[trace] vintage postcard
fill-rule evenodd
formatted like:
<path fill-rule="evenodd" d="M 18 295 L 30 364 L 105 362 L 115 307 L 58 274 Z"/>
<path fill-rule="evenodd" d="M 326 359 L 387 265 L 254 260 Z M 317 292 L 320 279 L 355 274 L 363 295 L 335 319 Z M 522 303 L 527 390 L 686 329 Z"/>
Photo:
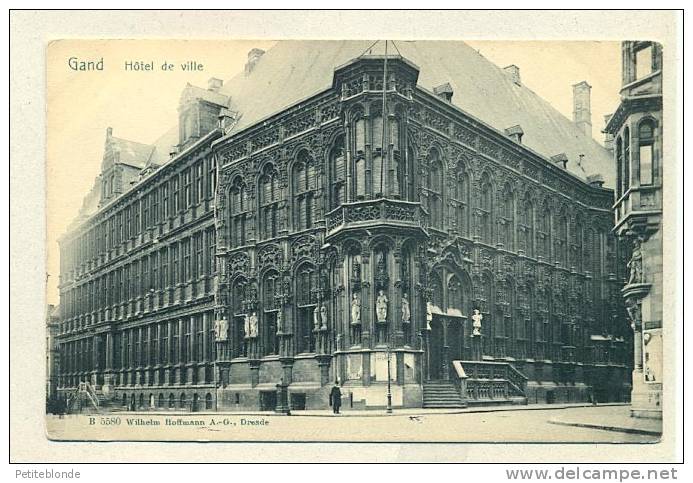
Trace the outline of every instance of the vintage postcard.
<path fill-rule="evenodd" d="M 664 172 L 676 162 L 663 154 L 675 137 L 665 124 L 667 61 L 673 47 L 664 37 L 591 39 L 505 40 L 399 38 L 378 40 L 365 33 L 359 38 L 331 38 L 105 39 L 55 38 L 46 43 L 46 333 L 45 428 L 50 441 L 469 443 L 661 443 L 668 407 L 664 391 L 674 365 L 665 361 L 675 332 L 665 328 L 663 223 L 666 213 Z"/>

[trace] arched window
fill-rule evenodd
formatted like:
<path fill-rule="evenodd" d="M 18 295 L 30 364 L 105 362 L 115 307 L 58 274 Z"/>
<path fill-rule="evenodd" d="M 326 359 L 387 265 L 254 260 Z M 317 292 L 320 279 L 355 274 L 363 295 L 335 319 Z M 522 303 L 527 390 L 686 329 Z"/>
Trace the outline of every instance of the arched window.
<path fill-rule="evenodd" d="M 568 226 L 568 217 L 564 209 L 563 209 L 557 220 L 556 226 L 555 243 L 555 260 L 560 263 L 563 267 L 567 267 L 567 248 Z"/>
<path fill-rule="evenodd" d="M 278 273 L 274 270 L 270 270 L 265 275 L 263 279 L 262 289 L 263 311 L 260 331 L 266 355 L 278 354 L 277 319 L 278 312 L 281 308 L 278 297 L 281 293 L 281 283 Z"/>
<path fill-rule="evenodd" d="M 492 355 L 493 346 L 492 342 L 497 332 L 494 323 L 494 316 L 493 318 L 495 299 L 495 286 L 493 278 L 491 274 L 487 272 L 482 275 L 482 282 L 480 302 L 480 310 L 483 316 L 482 329 L 482 342 L 484 355 Z"/>
<path fill-rule="evenodd" d="M 353 198 L 357 200 L 365 199 L 366 193 L 366 163 L 365 156 L 366 134 L 365 120 L 362 113 L 358 112 L 353 118 L 352 136 L 353 156 L 354 162 L 352 174 L 353 174 L 352 188 Z"/>
<path fill-rule="evenodd" d="M 162 408 L 163 408 L 165 403 L 164 402 L 165 399 L 163 393 L 160 393 L 158 396 L 158 400 L 157 407 Z"/>
<path fill-rule="evenodd" d="M 346 162 L 344 146 L 344 136 L 339 136 L 335 141 L 333 147 L 330 151 L 329 159 L 330 159 L 332 174 L 331 187 L 332 185 L 330 207 L 335 208 L 346 202 L 346 194 L 345 190 L 346 182 Z"/>
<path fill-rule="evenodd" d="M 187 399 L 185 394 L 183 392 L 180 397 L 180 408 L 183 409 L 187 409 Z"/>
<path fill-rule="evenodd" d="M 517 357 L 516 351 L 517 347 L 516 340 L 518 336 L 515 323 L 517 304 L 516 295 L 515 282 L 512 278 L 508 277 L 505 284 L 506 288 L 505 297 L 506 297 L 503 315 L 504 324 L 503 329 L 503 335 L 505 343 L 500 345 L 503 346 L 503 356 L 510 356 Z"/>
<path fill-rule="evenodd" d="M 260 179 L 260 209 L 261 213 L 260 228 L 261 238 L 264 239 L 276 237 L 278 233 L 278 206 L 280 199 L 280 191 L 278 174 L 272 165 L 267 165 Z"/>
<path fill-rule="evenodd" d="M 430 277 L 430 287 L 432 291 L 432 298 L 431 302 L 437 307 L 442 309 L 444 308 L 443 291 L 443 285 L 440 276 L 437 272 L 433 272 Z"/>
<path fill-rule="evenodd" d="M 383 197 L 386 190 L 385 181 L 386 173 L 384 172 L 383 157 L 379 154 L 374 154 L 372 162 L 373 170 L 372 168 L 373 190 L 374 195 L 376 198 Z"/>
<path fill-rule="evenodd" d="M 501 197 L 500 216 L 500 242 L 504 245 L 506 249 L 512 250 L 514 246 L 514 194 L 510 185 L 506 184 L 503 189 Z"/>
<path fill-rule="evenodd" d="M 629 129 L 627 126 L 624 131 L 623 138 L 623 167 L 622 190 L 622 194 L 626 193 L 630 186 L 630 178 L 631 174 L 630 165 L 630 134 Z"/>
<path fill-rule="evenodd" d="M 654 130 L 655 128 L 653 120 L 646 120 L 640 123 L 638 131 L 639 143 L 639 173 L 641 185 L 649 185 L 653 183 L 654 179 Z"/>
<path fill-rule="evenodd" d="M 173 393 L 170 393 L 168 399 L 168 408 L 170 409 L 174 409 L 175 407 L 175 397 Z"/>
<path fill-rule="evenodd" d="M 211 393 L 206 393 L 205 398 L 205 408 L 206 410 L 210 410 L 213 409 L 213 399 Z"/>
<path fill-rule="evenodd" d="M 469 176 L 463 167 L 457 174 L 456 178 L 453 185 L 453 190 L 451 196 L 451 220 L 455 220 L 457 227 L 458 233 L 469 238 L 469 205 L 470 187 Z"/>
<path fill-rule="evenodd" d="M 245 318 L 246 314 L 245 305 L 247 282 L 246 278 L 239 277 L 234 280 L 232 288 L 232 325 L 231 329 L 235 339 L 235 343 L 232 349 L 232 357 L 236 357 L 247 356 L 245 341 Z"/>
<path fill-rule="evenodd" d="M 415 166 L 417 166 L 417 163 L 414 149 L 411 146 L 407 148 L 407 161 L 406 159 L 407 172 L 405 176 L 406 182 L 403 186 L 404 190 L 403 198 L 410 200 L 416 200 L 415 189 L 416 184 L 414 178 Z"/>
<path fill-rule="evenodd" d="M 313 332 L 314 324 L 314 311 L 317 306 L 317 300 L 318 278 L 316 269 L 312 264 L 306 263 L 298 268 L 296 272 L 296 328 L 296 348 L 298 352 L 315 352 L 315 340 Z"/>
<path fill-rule="evenodd" d="M 480 212 L 479 217 L 480 237 L 483 242 L 489 244 L 493 244 L 493 230 L 492 226 L 493 208 L 493 187 L 487 176 L 482 181 L 480 195 L 480 204 L 479 208 Z"/>
<path fill-rule="evenodd" d="M 542 208 L 537 230 L 537 255 L 543 257 L 546 261 L 550 261 L 551 257 L 550 249 L 551 245 L 551 211 L 548 202 L 545 202 Z"/>
<path fill-rule="evenodd" d="M 247 189 L 241 177 L 237 177 L 232 184 L 230 205 L 231 223 L 231 248 L 246 245 L 246 220 L 249 209 Z"/>
<path fill-rule="evenodd" d="M 575 224 L 575 229 L 572 234 L 572 241 L 574 253 L 574 259 L 572 262 L 572 266 L 576 267 L 578 272 L 582 272 L 583 268 L 583 233 L 584 225 L 581 217 L 577 217 Z"/>
<path fill-rule="evenodd" d="M 525 293 L 526 297 L 525 302 L 525 307 L 523 307 L 523 321 L 525 328 L 524 335 L 526 342 L 526 352 L 525 357 L 535 358 L 535 345 L 537 340 L 537 336 L 535 328 L 535 293 L 534 286 L 528 285 Z"/>
<path fill-rule="evenodd" d="M 584 230 L 583 241 L 583 258 L 582 263 L 584 270 L 591 271 L 593 270 L 593 256 L 596 254 L 593 252 L 594 242 L 594 231 L 591 227 Z"/>
<path fill-rule="evenodd" d="M 529 193 L 527 193 L 519 206 L 519 226 L 518 224 L 519 249 L 523 250 L 527 256 L 534 257 L 534 215 L 533 204 Z"/>
<path fill-rule="evenodd" d="M 437 150 L 433 149 L 428 156 L 428 172 L 426 180 L 426 189 L 428 200 L 428 208 L 432 226 L 439 229 L 443 229 L 443 219 L 444 213 L 442 209 L 443 203 L 443 181 L 444 177 L 442 161 Z"/>
<path fill-rule="evenodd" d="M 402 199 L 408 199 L 406 181 L 407 176 L 410 170 L 407 164 L 408 161 L 405 156 L 405 152 L 400 145 L 400 124 L 399 120 L 403 115 L 402 110 L 398 109 L 396 118 L 391 118 L 389 121 L 390 130 L 389 135 L 389 144 L 393 147 L 392 158 L 394 165 L 394 174 L 392 194 Z"/>
<path fill-rule="evenodd" d="M 300 230 L 313 227 L 316 200 L 315 200 L 317 184 L 315 163 L 311 157 L 304 151 L 299 154 L 297 162 L 294 164 L 292 173 L 293 193 L 294 201 L 293 206 L 294 210 L 293 219 L 294 229 Z"/>

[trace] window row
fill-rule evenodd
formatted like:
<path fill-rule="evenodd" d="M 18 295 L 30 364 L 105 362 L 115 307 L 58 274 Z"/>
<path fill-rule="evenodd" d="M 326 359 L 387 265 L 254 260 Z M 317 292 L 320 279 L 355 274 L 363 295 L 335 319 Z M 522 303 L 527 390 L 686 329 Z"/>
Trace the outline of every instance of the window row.
<path fill-rule="evenodd" d="M 110 272 L 61 293 L 61 305 L 64 309 L 63 317 L 67 319 L 89 313 L 129 301 L 147 294 L 206 276 L 212 276 L 216 271 L 216 232 L 211 228 L 204 231 L 200 231 L 187 238 L 169 245 L 114 269 Z"/>
<path fill-rule="evenodd" d="M 204 200 L 212 200 L 216 189 L 216 165 L 211 158 L 205 160 L 200 160 L 147 192 L 87 231 L 78 238 L 61 248 L 61 273 L 66 273 L 85 261 L 91 260 L 148 229 L 162 223 L 178 213 L 200 203 Z"/>

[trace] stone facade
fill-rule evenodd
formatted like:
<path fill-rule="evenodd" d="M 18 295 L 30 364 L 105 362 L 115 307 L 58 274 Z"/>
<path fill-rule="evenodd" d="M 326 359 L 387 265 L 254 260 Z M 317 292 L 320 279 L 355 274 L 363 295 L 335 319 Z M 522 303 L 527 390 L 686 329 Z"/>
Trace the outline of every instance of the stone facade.
<path fill-rule="evenodd" d="M 335 70 L 332 87 L 239 131 L 230 130 L 236 119 L 216 93 L 202 95 L 189 85 L 181 101 L 181 123 L 193 111 L 205 121 L 179 128 L 181 144 L 169 162 L 153 169 L 126 192 L 105 204 L 61 240 L 61 351 L 65 358 L 58 384 L 66 392 L 85 379 L 115 395 L 123 406 L 199 409 L 274 409 L 278 383 L 287 386 L 291 408 L 326 408 L 331 383 L 340 382 L 347 407 L 385 407 L 388 385 L 394 407 L 419 407 L 427 380 L 461 383 L 452 361 L 501 362 L 512 367 L 505 374 L 527 378 L 527 402 L 622 400 L 629 391 L 630 338 L 621 297 L 624 252 L 613 233 L 612 192 L 595 179 L 587 183 L 565 169 L 565 154 L 549 160 L 522 145 L 522 126 L 513 126 L 511 135 L 480 122 L 453 105 L 450 85 L 434 94 L 418 86 L 419 68 L 402 56 L 363 55 Z M 477 308 L 483 317 L 479 339 L 472 339 L 472 312 Z M 465 394 L 494 390 L 477 385 Z M 221 121 L 212 129 L 209 119 L 219 113 Z"/>
<path fill-rule="evenodd" d="M 608 122 L 606 130 L 614 140 L 614 155 L 618 182 L 615 195 L 615 232 L 628 248 L 625 283 L 622 292 L 634 337 L 634 355 L 632 403 L 632 413 L 637 416 L 661 418 L 662 410 L 663 344 L 662 336 L 663 280 L 662 249 L 662 189 L 663 155 L 662 82 L 662 47 L 654 42 L 629 41 L 622 44 L 623 68 L 623 84 L 621 92 L 621 103 Z"/>

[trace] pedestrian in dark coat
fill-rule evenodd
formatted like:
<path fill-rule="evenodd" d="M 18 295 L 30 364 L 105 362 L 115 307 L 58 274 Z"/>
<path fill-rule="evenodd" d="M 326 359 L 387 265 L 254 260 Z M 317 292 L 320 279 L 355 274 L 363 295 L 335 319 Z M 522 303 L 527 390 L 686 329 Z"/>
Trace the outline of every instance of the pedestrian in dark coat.
<path fill-rule="evenodd" d="M 341 391 L 339 386 L 336 381 L 335 384 L 332 388 L 330 394 L 330 405 L 332 406 L 334 414 L 338 414 L 341 406 Z"/>

